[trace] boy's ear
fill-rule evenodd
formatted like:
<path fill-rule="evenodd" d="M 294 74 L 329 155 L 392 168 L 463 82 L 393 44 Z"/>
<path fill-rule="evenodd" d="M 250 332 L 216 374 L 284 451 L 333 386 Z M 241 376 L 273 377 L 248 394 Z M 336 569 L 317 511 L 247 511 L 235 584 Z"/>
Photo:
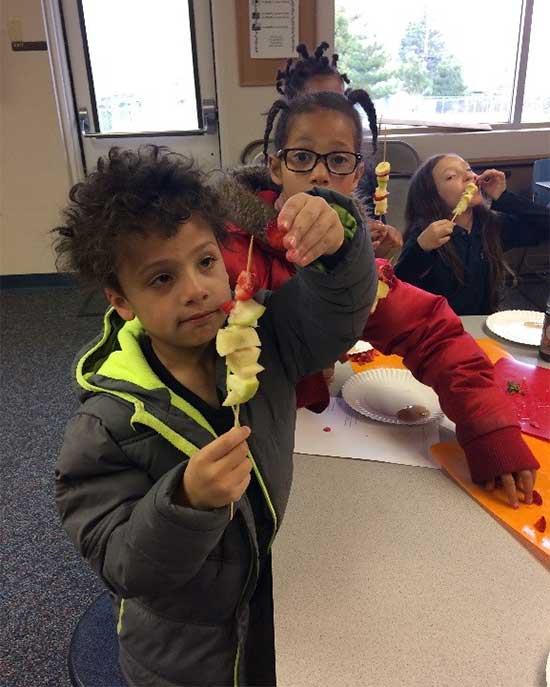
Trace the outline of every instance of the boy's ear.
<path fill-rule="evenodd" d="M 122 319 L 129 321 L 135 319 L 135 313 L 127 300 L 124 296 L 113 290 L 105 287 L 104 292 L 106 297 L 109 302 L 115 309 Z"/>
<path fill-rule="evenodd" d="M 363 175 L 365 170 L 365 163 L 361 162 L 356 169 L 353 176 L 353 182 L 352 191 L 355 191 L 357 187 L 359 182 Z"/>
<path fill-rule="evenodd" d="M 282 168 L 282 162 L 281 158 L 274 156 L 270 155 L 268 161 L 269 170 L 272 181 L 280 186 L 283 186 L 282 176 L 281 172 Z"/>

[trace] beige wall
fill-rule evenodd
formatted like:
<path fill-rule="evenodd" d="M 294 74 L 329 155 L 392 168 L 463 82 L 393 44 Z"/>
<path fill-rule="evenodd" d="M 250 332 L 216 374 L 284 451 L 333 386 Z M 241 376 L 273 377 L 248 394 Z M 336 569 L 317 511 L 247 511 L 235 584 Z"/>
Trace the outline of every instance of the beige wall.
<path fill-rule="evenodd" d="M 49 229 L 59 221 L 58 209 L 63 205 L 68 189 L 68 178 L 63 147 L 60 137 L 47 52 L 13 52 L 7 32 L 7 20 L 16 17 L 22 19 L 22 40 L 31 41 L 45 40 L 45 35 L 40 0 L 3 0 L 1 4 L 1 47 L 2 77 L 0 83 L 1 125 L 0 177 L 2 192 L 0 199 L 0 274 L 16 274 L 54 272 L 55 268 Z"/>

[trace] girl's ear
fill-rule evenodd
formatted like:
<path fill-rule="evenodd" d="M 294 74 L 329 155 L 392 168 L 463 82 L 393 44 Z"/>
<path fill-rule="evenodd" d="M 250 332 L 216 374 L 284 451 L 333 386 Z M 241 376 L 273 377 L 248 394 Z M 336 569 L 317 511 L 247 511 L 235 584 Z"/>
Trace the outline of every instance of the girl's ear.
<path fill-rule="evenodd" d="M 355 191 L 357 187 L 359 182 L 363 175 L 365 170 L 365 163 L 361 162 L 357 167 L 354 173 L 353 174 L 352 191 Z"/>
<path fill-rule="evenodd" d="M 271 178 L 273 182 L 280 186 L 283 186 L 282 175 L 282 159 L 278 157 L 270 155 L 268 160 L 268 164 Z"/>
<path fill-rule="evenodd" d="M 123 320 L 128 321 L 135 319 L 135 313 L 125 297 L 114 290 L 106 288 L 104 291 L 106 297 L 109 302 L 115 309 Z"/>

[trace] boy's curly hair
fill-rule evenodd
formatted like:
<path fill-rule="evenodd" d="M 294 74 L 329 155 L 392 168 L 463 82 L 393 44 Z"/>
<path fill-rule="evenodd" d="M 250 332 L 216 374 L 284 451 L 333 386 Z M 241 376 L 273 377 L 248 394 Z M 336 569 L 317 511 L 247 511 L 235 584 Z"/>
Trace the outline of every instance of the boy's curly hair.
<path fill-rule="evenodd" d="M 179 226 L 190 219 L 193 213 L 198 213 L 211 227 L 218 241 L 222 242 L 226 234 L 225 222 L 226 210 L 221 198 L 207 183 L 206 175 L 195 166 L 193 160 L 155 145 L 141 146 L 137 151 L 112 147 L 107 156 L 98 159 L 97 168 L 85 180 L 73 186 L 69 194 L 70 202 L 63 212 L 64 224 L 51 230 L 59 235 L 53 243 L 57 256 L 56 266 L 62 271 L 76 272 L 83 286 L 88 288 L 107 287 L 122 291 L 117 276 L 117 259 L 125 243 L 134 236 L 153 232 L 169 237 L 175 235 Z"/>

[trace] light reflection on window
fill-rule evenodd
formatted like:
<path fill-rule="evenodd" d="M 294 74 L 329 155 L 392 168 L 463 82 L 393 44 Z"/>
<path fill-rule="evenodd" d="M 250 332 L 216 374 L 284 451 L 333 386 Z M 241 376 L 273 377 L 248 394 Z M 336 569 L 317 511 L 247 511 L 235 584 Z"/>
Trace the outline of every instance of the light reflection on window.
<path fill-rule="evenodd" d="M 151 132 L 195 130 L 199 128 L 197 109 L 198 90 L 195 83 L 189 11 L 187 0 L 157 0 L 153 3 L 133 0 L 83 0 L 82 4 L 100 129 L 101 133 L 116 132 Z"/>

